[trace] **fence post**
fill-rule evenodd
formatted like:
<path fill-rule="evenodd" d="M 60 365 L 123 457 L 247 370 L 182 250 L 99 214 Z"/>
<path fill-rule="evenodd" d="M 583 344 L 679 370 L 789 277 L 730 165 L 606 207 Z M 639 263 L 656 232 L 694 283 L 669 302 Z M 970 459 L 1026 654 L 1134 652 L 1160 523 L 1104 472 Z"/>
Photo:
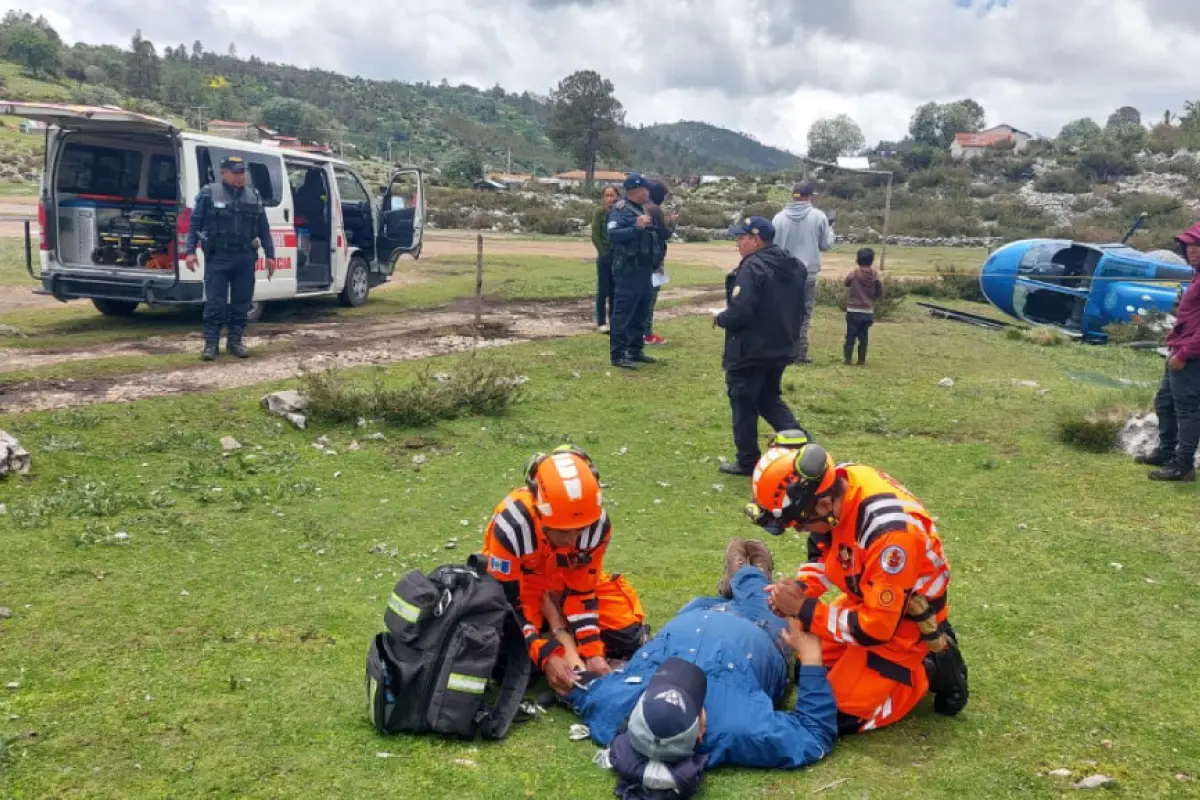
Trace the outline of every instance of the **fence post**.
<path fill-rule="evenodd" d="M 482 327 L 482 294 L 483 272 L 483 237 L 481 233 L 477 235 L 476 285 L 475 286 L 475 325 L 477 329 Z"/>
<path fill-rule="evenodd" d="M 886 261 L 890 221 L 891 205 L 893 185 L 893 174 L 889 172 L 885 196 L 885 205 L 882 244 L 880 260 L 880 271 L 886 269 Z"/>

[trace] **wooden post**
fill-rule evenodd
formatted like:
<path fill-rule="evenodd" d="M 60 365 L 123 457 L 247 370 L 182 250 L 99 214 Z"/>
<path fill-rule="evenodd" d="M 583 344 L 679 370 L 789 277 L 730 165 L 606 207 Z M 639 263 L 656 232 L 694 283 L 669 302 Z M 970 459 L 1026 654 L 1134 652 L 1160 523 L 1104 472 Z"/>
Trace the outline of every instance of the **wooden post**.
<path fill-rule="evenodd" d="M 481 233 L 477 235 L 477 252 L 476 275 L 475 298 L 475 324 L 476 328 L 482 328 L 482 294 L 483 272 L 483 237 Z"/>
<path fill-rule="evenodd" d="M 888 181 L 885 194 L 885 212 L 883 228 L 883 237 L 880 260 L 880 271 L 884 270 L 886 266 L 886 260 L 888 241 L 893 183 L 893 174 L 888 172 Z"/>

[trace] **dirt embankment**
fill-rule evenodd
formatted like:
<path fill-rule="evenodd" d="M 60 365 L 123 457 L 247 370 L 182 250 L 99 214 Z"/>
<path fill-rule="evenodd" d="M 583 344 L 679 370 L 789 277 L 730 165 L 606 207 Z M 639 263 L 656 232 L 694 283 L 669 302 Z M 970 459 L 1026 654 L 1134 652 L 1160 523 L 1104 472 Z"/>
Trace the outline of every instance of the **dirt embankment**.
<path fill-rule="evenodd" d="M 549 338 L 587 334 L 597 338 L 597 359 L 607 359 L 607 342 L 595 332 L 591 300 L 545 303 L 493 303 L 487 308 L 481 329 L 474 328 L 474 315 L 466 301 L 443 309 L 406 315 L 392 321 L 335 321 L 323 324 L 263 325 L 246 342 L 251 347 L 266 345 L 269 352 L 242 362 L 223 355 L 219 362 L 163 371 L 149 371 L 90 379 L 36 380 L 0 388 L 0 413 L 14 413 L 234 388 L 294 377 L 303 369 L 381 365 L 480 348 L 490 348 Z M 167 337 L 67 351 L 0 351 L 0 362 L 6 370 L 28 369 L 81 360 L 94 360 L 132 355 L 199 352 L 199 335 Z M 680 305 L 658 309 L 655 317 L 664 319 L 705 313 L 709 307 L 723 304 L 722 293 L 709 290 L 663 291 L 660 302 L 683 301 Z"/>

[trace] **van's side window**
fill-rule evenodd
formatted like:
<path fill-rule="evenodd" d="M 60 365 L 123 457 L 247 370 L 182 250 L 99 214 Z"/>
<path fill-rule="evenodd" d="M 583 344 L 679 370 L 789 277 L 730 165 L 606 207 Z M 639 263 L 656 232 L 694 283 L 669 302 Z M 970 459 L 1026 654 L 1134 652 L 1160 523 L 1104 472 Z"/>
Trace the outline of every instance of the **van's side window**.
<path fill-rule="evenodd" d="M 138 193 L 141 177 L 142 154 L 137 151 L 83 144 L 69 143 L 65 146 L 58 168 L 57 192 L 62 193 L 106 195 L 134 199 Z"/>
<path fill-rule="evenodd" d="M 266 206 L 271 207 L 278 206 L 282 201 L 284 181 L 284 169 L 282 159 L 276 156 L 249 153 L 215 147 L 197 147 L 197 164 L 202 186 L 207 185 L 218 179 L 220 162 L 229 155 L 239 155 L 245 160 L 250 183 L 261 195 Z"/>
<path fill-rule="evenodd" d="M 154 200 L 176 200 L 178 196 L 178 178 L 176 166 L 176 158 L 172 155 L 157 154 L 151 156 L 149 177 L 147 183 L 147 198 Z"/>
<path fill-rule="evenodd" d="M 335 173 L 340 196 L 343 203 L 360 203 L 366 206 L 370 205 L 371 197 L 365 188 L 353 174 L 342 169 L 336 169 Z"/>

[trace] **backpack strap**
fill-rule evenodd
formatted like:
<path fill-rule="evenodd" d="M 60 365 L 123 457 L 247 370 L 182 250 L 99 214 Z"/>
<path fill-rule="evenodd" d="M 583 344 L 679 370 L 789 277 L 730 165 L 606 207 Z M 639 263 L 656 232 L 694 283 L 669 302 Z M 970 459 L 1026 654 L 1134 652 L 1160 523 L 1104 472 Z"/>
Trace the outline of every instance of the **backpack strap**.
<path fill-rule="evenodd" d="M 509 610 L 505 617 L 503 636 L 503 647 L 500 657 L 504 665 L 503 678 L 495 701 L 485 706 L 476 719 L 478 729 L 483 738 L 494 740 L 502 739 L 507 733 L 518 713 L 531 675 L 532 664 L 524 643 L 521 627 L 513 611 Z"/>

